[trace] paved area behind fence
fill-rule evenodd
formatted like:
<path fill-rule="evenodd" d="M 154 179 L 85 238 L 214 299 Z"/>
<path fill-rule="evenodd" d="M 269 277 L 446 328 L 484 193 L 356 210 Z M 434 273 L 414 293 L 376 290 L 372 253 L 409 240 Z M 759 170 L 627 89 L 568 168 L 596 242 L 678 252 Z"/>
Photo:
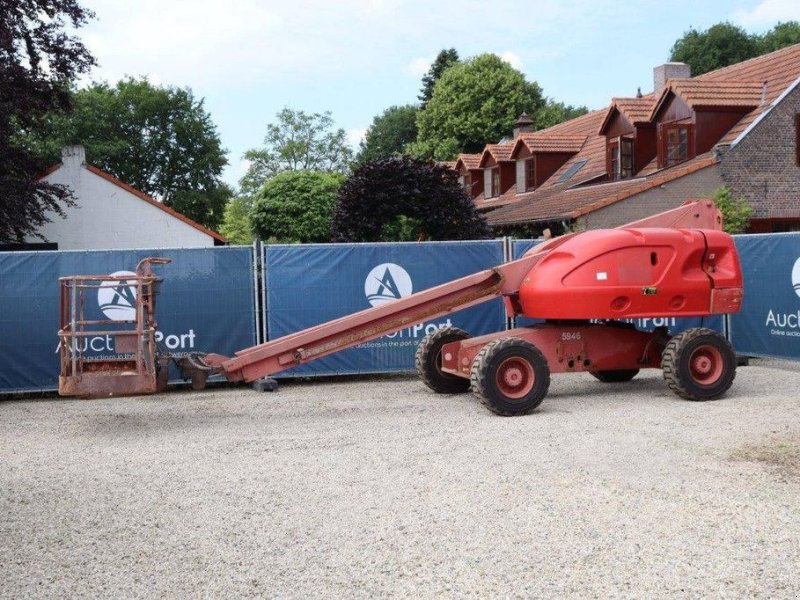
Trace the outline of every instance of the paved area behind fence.
<path fill-rule="evenodd" d="M 518 419 L 491 415 L 472 396 L 439 397 L 408 377 L 284 384 L 277 394 L 259 394 L 247 388 L 222 388 L 149 397 L 87 401 L 44 400 L 0 401 L 0 596 L 184 596 L 465 596 L 652 596 L 675 595 L 798 597 L 800 590 L 800 370 L 795 364 L 763 362 L 740 370 L 728 398 L 710 403 L 691 403 L 672 396 L 655 370 L 627 384 L 602 384 L 587 375 L 554 376 L 550 393 L 538 412 Z"/>

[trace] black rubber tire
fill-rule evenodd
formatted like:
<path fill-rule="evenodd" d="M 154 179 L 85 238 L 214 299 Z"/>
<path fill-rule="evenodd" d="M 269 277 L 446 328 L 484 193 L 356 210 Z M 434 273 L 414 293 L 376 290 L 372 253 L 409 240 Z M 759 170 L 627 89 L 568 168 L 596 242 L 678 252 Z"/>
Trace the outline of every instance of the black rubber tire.
<path fill-rule="evenodd" d="M 532 344 L 519 338 L 511 337 L 490 342 L 482 348 L 473 362 L 471 373 L 471 380 L 473 392 L 490 411 L 503 416 L 516 416 L 530 413 L 540 405 L 547 393 L 550 382 L 550 372 L 546 359 L 539 349 Z M 519 393 L 525 393 L 517 398 L 502 388 L 498 380 L 503 378 L 502 367 L 510 363 L 516 370 L 512 378 L 520 377 Z M 520 373 L 520 367 L 528 373 Z M 532 382 L 527 381 L 532 378 Z"/>
<path fill-rule="evenodd" d="M 420 378 L 428 387 L 437 393 L 444 394 L 452 394 L 463 393 L 469 390 L 470 382 L 468 378 L 446 373 L 441 370 L 441 349 L 445 344 L 470 338 L 470 334 L 459 328 L 451 326 L 437 329 L 426 336 L 418 346 L 415 356 L 415 365 Z"/>
<path fill-rule="evenodd" d="M 591 375 L 603 383 L 616 383 L 627 382 L 631 380 L 639 373 L 639 369 L 622 369 L 620 370 L 615 370 L 595 371 L 591 372 Z"/>
<path fill-rule="evenodd" d="M 731 386 L 735 377 L 736 367 L 736 356 L 729 342 L 717 332 L 706 328 L 693 328 L 676 335 L 668 342 L 662 356 L 662 366 L 663 376 L 669 387 L 674 393 L 683 398 L 694 401 L 703 401 L 716 399 L 722 396 Z"/>

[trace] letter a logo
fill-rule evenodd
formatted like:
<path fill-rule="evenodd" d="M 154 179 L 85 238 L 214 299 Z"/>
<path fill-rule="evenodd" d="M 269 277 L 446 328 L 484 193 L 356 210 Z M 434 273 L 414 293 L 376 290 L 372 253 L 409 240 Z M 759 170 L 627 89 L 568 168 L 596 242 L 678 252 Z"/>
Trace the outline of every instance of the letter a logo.
<path fill-rule="evenodd" d="M 412 283 L 409 274 L 399 265 L 392 263 L 384 263 L 373 268 L 367 276 L 365 281 L 364 290 L 366 298 L 372 306 L 378 306 L 412 294 Z"/>

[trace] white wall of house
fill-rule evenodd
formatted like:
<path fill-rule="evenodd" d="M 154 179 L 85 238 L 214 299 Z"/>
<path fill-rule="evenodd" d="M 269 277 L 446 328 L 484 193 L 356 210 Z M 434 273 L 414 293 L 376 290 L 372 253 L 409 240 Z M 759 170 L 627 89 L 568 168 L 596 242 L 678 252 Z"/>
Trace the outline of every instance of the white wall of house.
<path fill-rule="evenodd" d="M 64 148 L 62 155 L 62 166 L 45 177 L 45 181 L 66 185 L 72 190 L 75 197 L 76 207 L 65 207 L 66 219 L 55 214 L 49 215 L 53 221 L 41 227 L 40 232 L 50 242 L 57 243 L 59 250 L 148 248 L 181 247 L 205 247 L 214 245 L 214 238 L 87 169 L 85 165 L 85 150 L 79 146 Z M 40 242 L 41 240 L 31 237 L 26 242 Z"/>

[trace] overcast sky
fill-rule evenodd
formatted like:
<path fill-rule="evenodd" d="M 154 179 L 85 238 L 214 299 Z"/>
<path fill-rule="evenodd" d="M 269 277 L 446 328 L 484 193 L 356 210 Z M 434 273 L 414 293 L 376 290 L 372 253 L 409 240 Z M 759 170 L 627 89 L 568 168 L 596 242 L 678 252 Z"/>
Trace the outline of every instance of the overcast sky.
<path fill-rule="evenodd" d="M 149 77 L 152 82 L 192 88 L 196 96 L 204 99 L 229 153 L 225 180 L 234 185 L 246 169 L 242 152 L 261 143 L 267 124 L 283 106 L 313 112 L 329 111 L 355 145 L 374 117 L 389 106 L 416 102 L 421 78 L 440 49 L 454 47 L 463 58 L 494 51 L 541 86 L 549 98 L 595 109 L 606 105 L 612 96 L 635 95 L 638 86 L 646 93 L 652 89 L 652 68 L 666 61 L 673 42 L 692 26 L 700 30 L 725 19 L 754 32 L 763 32 L 779 21 L 800 20 L 800 0 L 578 0 L 574 1 L 532 0 L 527 2 L 460 0 L 283 0 L 84 0 L 84 4 L 96 12 L 97 19 L 81 31 L 81 36 L 100 63 L 92 78 L 112 82 L 125 75 Z"/>

